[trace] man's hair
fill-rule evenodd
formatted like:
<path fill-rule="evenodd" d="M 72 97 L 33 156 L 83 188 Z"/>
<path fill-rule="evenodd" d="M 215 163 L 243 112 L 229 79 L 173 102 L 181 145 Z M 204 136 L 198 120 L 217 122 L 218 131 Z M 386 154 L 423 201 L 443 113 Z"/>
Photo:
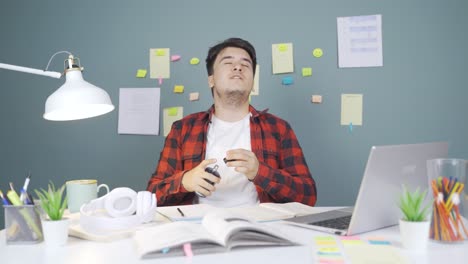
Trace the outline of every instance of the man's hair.
<path fill-rule="evenodd" d="M 253 73 L 255 75 L 256 66 L 257 62 L 256 57 L 256 53 L 254 47 L 247 41 L 240 38 L 229 38 L 217 44 L 209 49 L 208 54 L 206 60 L 206 66 L 209 77 L 213 74 L 213 65 L 219 53 L 225 48 L 230 47 L 240 48 L 246 51 L 249 55 L 252 61 Z"/>

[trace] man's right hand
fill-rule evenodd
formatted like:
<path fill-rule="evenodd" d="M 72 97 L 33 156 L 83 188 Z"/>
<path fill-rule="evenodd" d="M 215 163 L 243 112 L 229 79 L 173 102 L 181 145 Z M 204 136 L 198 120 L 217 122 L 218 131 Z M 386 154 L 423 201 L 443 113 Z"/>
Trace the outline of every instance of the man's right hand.
<path fill-rule="evenodd" d="M 217 159 L 208 159 L 203 161 L 197 166 L 191 170 L 187 171 L 183 176 L 182 180 L 182 184 L 185 189 L 190 192 L 197 192 L 206 196 L 207 197 L 211 195 L 211 193 L 215 191 L 216 187 L 205 180 L 208 180 L 214 183 L 219 183 L 220 180 L 221 179 L 205 171 L 205 169 L 208 165 L 216 163 Z"/>

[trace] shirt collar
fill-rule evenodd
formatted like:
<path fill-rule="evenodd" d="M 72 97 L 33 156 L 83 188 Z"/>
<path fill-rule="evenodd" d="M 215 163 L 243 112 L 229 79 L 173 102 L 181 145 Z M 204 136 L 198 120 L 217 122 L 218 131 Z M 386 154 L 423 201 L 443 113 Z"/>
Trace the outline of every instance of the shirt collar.
<path fill-rule="evenodd" d="M 261 111 L 259 111 L 256 109 L 251 105 L 249 105 L 249 111 L 251 114 L 252 118 L 257 118 L 261 115 L 267 113 L 269 109 L 267 108 Z M 214 103 L 202 116 L 201 118 L 205 119 L 206 118 L 209 120 L 211 120 L 215 110 L 214 105 Z"/>

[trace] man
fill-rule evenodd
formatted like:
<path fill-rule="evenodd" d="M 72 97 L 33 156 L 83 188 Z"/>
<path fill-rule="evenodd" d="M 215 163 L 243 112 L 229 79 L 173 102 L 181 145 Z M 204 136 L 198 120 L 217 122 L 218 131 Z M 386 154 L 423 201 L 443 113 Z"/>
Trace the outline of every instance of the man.
<path fill-rule="evenodd" d="M 208 75 L 208 82 L 215 103 L 208 111 L 191 114 L 173 124 L 170 132 L 166 139 L 157 168 L 148 183 L 147 190 L 156 193 L 159 206 L 201 203 L 206 203 L 222 207 L 228 207 L 266 202 L 286 203 L 295 201 L 314 206 L 316 199 L 316 186 L 307 166 L 303 153 L 295 134 L 287 122 L 265 111 L 259 112 L 249 104 L 249 95 L 252 89 L 256 65 L 256 55 L 254 47 L 247 41 L 237 38 L 230 38 L 210 48 L 206 60 Z M 206 171 L 207 167 L 218 171 L 220 178 Z"/>

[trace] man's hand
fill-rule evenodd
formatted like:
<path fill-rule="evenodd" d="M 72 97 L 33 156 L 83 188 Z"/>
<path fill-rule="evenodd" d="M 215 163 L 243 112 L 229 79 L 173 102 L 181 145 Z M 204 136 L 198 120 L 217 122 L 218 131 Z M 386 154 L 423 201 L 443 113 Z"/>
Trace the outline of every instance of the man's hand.
<path fill-rule="evenodd" d="M 216 188 L 205 180 L 208 180 L 214 183 L 219 183 L 220 180 L 221 179 L 205 171 L 205 169 L 208 165 L 216 163 L 216 159 L 208 159 L 203 161 L 197 166 L 191 170 L 187 171 L 183 176 L 182 180 L 182 184 L 185 189 L 190 192 L 197 192 L 201 194 L 205 195 L 205 197 L 210 196 L 212 192 L 214 192 Z"/>
<path fill-rule="evenodd" d="M 227 151 L 225 160 L 227 167 L 235 167 L 235 171 L 245 174 L 250 181 L 253 181 L 256 176 L 258 172 L 259 166 L 259 162 L 255 154 L 251 151 L 244 149 L 235 149 Z"/>

